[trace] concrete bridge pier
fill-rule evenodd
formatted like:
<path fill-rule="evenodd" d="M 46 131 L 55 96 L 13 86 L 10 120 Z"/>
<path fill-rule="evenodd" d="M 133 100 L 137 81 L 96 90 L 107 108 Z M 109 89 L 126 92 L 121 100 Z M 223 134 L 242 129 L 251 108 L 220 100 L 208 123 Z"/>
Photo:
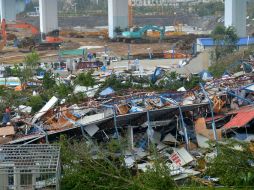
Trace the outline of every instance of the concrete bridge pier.
<path fill-rule="evenodd" d="M 39 0 L 40 19 L 40 32 L 43 33 L 47 33 L 58 29 L 58 19 L 57 4 L 57 0 Z"/>
<path fill-rule="evenodd" d="M 231 26 L 235 27 L 237 33 L 239 37 L 246 37 L 246 28 L 247 4 L 247 0 L 225 0 L 225 26 L 227 27 Z"/>
<path fill-rule="evenodd" d="M 119 28 L 124 29 L 128 27 L 128 0 L 108 0 L 108 16 L 109 34 L 109 38 L 113 39 L 116 35 L 116 33 L 114 31 L 116 27 L 121 27 Z"/>
<path fill-rule="evenodd" d="M 16 19 L 16 0 L 0 0 L 0 12 L 1 22 L 4 19 L 8 21 L 15 21 Z"/>

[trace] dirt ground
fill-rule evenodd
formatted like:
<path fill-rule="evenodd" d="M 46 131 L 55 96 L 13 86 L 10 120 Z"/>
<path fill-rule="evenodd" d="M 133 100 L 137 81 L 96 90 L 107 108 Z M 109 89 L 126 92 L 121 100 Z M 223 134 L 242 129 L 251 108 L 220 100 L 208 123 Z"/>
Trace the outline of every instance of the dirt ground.
<path fill-rule="evenodd" d="M 175 60 L 165 59 L 155 59 L 149 60 L 148 52 L 147 48 L 151 48 L 152 52 L 163 52 L 164 50 L 168 50 L 172 48 L 172 44 L 163 42 L 164 43 L 140 44 L 130 44 L 131 54 L 143 54 L 147 53 L 147 57 L 143 60 L 139 60 L 144 69 L 150 71 L 154 71 L 157 66 L 161 66 L 173 70 L 177 71 L 179 73 L 197 73 L 203 70 L 203 69 L 207 69 L 207 65 L 204 65 L 203 62 L 197 59 L 188 65 L 184 68 L 180 69 L 177 66 L 180 60 L 174 59 Z M 119 57 L 128 56 L 128 44 L 121 42 L 111 42 L 97 38 L 91 37 L 82 38 L 81 39 L 75 38 L 63 38 L 66 43 L 63 47 L 66 46 L 70 48 L 72 46 L 76 48 L 80 46 L 103 46 L 99 49 L 92 49 L 88 51 L 93 52 L 104 52 L 104 46 L 106 46 L 115 56 Z M 30 52 L 24 53 L 21 52 L 17 49 L 8 47 L 2 52 L 0 52 L 0 64 L 3 63 L 10 65 L 17 63 L 22 63 L 25 55 Z M 39 51 L 40 56 L 42 62 L 52 62 L 58 60 L 58 55 L 59 51 L 53 50 L 48 51 Z M 128 60 L 122 60 L 124 61 L 115 62 L 110 65 L 110 68 L 117 68 L 122 67 L 124 68 L 129 67 Z"/>
<path fill-rule="evenodd" d="M 103 40 L 96 38 L 86 38 L 82 39 L 70 39 L 74 42 L 80 42 L 78 43 L 82 46 L 103 46 L 103 48 L 99 49 L 91 50 L 92 51 L 104 51 L 105 48 L 104 47 L 107 46 L 107 48 L 117 56 L 124 56 L 128 55 L 128 50 L 130 45 L 130 54 L 134 55 L 137 54 L 148 53 L 148 48 L 150 48 L 152 52 L 156 52 L 157 53 L 165 51 L 163 50 L 168 50 L 172 48 L 172 44 L 164 42 L 150 43 L 131 44 L 120 42 L 111 42 L 107 40 Z"/>
<path fill-rule="evenodd" d="M 129 47 L 130 46 L 130 55 L 141 54 L 148 54 L 148 48 L 150 48 L 152 53 L 161 53 L 165 50 L 173 49 L 173 44 L 168 42 L 156 43 L 130 44 L 130 45 L 120 42 L 111 42 L 102 39 L 91 37 L 76 39 L 78 38 L 63 38 L 66 43 L 62 48 L 64 49 L 65 47 L 75 49 L 81 46 L 101 46 L 104 48 L 89 50 L 93 52 L 104 51 L 105 46 L 116 56 L 127 56 Z M 63 30 L 67 28 L 75 27 L 79 26 L 87 28 L 92 28 L 96 26 L 107 26 L 107 16 L 84 16 L 80 17 L 65 17 L 67 18 L 59 17 L 59 25 Z M 171 25 L 175 19 L 175 17 L 169 16 L 135 16 L 134 23 L 137 25 L 151 24 L 156 25 Z M 0 63 L 18 63 L 23 61 L 24 57 L 27 53 L 21 52 L 17 49 L 13 48 L 11 46 L 0 52 Z M 182 23 L 195 26 L 201 21 L 194 15 L 191 16 L 182 14 L 178 16 L 177 20 Z M 39 53 L 44 61 L 48 61 L 52 60 L 57 59 L 58 55 L 58 51 L 51 50 L 49 51 L 40 51 Z M 24 17 L 18 19 L 32 24 L 39 27 L 39 17 Z M 29 32 L 25 31 L 24 36 L 28 36 L 32 35 Z"/>
<path fill-rule="evenodd" d="M 149 43 L 133 44 L 129 44 L 121 42 L 111 42 L 107 40 L 100 39 L 97 37 L 88 37 L 84 38 L 63 38 L 65 42 L 61 48 L 64 49 L 66 48 L 71 49 L 75 49 L 80 47 L 81 46 L 102 46 L 102 48 L 96 49 L 91 49 L 88 51 L 93 52 L 102 52 L 106 49 L 104 47 L 106 46 L 108 50 L 112 53 L 112 55 L 119 57 L 125 57 L 128 55 L 128 51 L 129 47 L 127 46 L 130 46 L 130 54 L 132 55 L 143 54 L 148 54 L 148 48 L 150 48 L 150 51 L 154 53 L 160 53 L 164 51 L 164 50 L 168 50 L 172 48 L 172 44 L 164 42 L 159 43 Z M 14 63 L 18 63 L 23 61 L 24 57 L 28 52 L 24 52 L 24 50 L 22 50 L 15 48 L 11 47 L 7 47 L 1 52 L 0 53 L 0 63 L 10 63 L 10 64 Z M 58 57 L 58 51 L 56 50 L 49 50 L 45 51 L 39 51 L 39 53 L 42 58 L 42 60 L 48 61 L 52 61 Z"/>

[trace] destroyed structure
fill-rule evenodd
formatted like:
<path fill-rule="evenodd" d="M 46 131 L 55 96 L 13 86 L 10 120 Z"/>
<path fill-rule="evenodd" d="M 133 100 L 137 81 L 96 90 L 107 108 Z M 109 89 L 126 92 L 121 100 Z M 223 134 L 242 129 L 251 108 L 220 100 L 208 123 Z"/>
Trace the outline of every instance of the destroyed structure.
<path fill-rule="evenodd" d="M 1 144 L 10 144 L 2 147 L 3 151 L 16 146 L 22 148 L 31 146 L 21 144 L 30 144 L 55 142 L 59 140 L 61 133 L 71 138 L 83 139 L 86 141 L 100 143 L 107 142 L 111 139 L 127 139 L 129 148 L 132 153 L 126 153 L 125 160 L 127 166 L 132 167 L 134 163 L 147 157 L 150 142 L 156 146 L 158 152 L 167 158 L 170 164 L 171 174 L 176 181 L 186 178 L 193 175 L 198 176 L 201 172 L 193 168 L 195 160 L 204 155 L 197 150 L 209 147 L 208 142 L 210 140 L 222 141 L 230 138 L 249 142 L 254 140 L 253 131 L 250 126 L 254 118 L 252 102 L 253 98 L 253 78 L 252 73 L 237 73 L 233 75 L 227 75 L 220 79 L 214 79 L 206 70 L 199 75 L 206 83 L 188 92 L 183 88 L 173 92 L 152 92 L 125 90 L 125 96 L 118 96 L 114 89 L 109 87 L 100 91 L 99 95 L 94 96 L 93 90 L 99 90 L 96 86 L 90 89 L 79 86 L 79 90 L 86 93 L 91 94 L 91 98 L 80 104 L 68 105 L 56 97 L 52 97 L 38 112 L 33 115 L 30 114 L 32 109 L 27 106 L 20 106 L 17 110 L 17 114 L 11 117 L 9 122 L 7 122 L 5 127 L 0 128 Z M 145 171 L 147 167 L 151 167 L 151 163 L 148 159 L 144 159 L 148 161 L 138 164 L 138 169 Z M 52 145 L 37 145 L 49 149 Z M 161 79 L 166 76 L 165 72 L 161 72 Z M 57 176 L 58 169 L 54 168 Z M 209 180 L 202 179 L 204 183 Z"/>
<path fill-rule="evenodd" d="M 190 177 L 203 185 L 216 186 L 219 180 L 216 176 L 204 176 L 206 164 L 218 155 L 216 147 L 212 147 L 210 143 L 225 143 L 225 139 L 231 139 L 241 142 L 254 142 L 254 136 L 253 124 L 254 118 L 254 109 L 253 104 L 254 96 L 253 54 L 246 60 L 240 60 L 235 64 L 229 65 L 235 68 L 230 71 L 226 70 L 223 76 L 215 78 L 207 70 L 199 69 L 206 67 L 207 50 L 216 45 L 213 39 L 207 38 L 207 32 L 199 31 L 198 27 L 185 25 L 177 22 L 175 13 L 174 18 L 174 26 L 163 26 L 147 25 L 120 32 L 114 40 L 108 41 L 108 29 L 101 29 L 97 31 L 81 28 L 70 30 L 54 31 L 58 34 L 45 36 L 48 40 L 35 43 L 34 39 L 27 38 L 14 45 L 21 49 L 16 51 L 30 52 L 33 47 L 48 59 L 52 57 L 51 61 L 36 63 L 36 73 L 25 84 L 16 73 L 26 67 L 26 64 L 8 66 L 2 65 L 0 69 L 0 86 L 18 92 L 25 92 L 32 96 L 45 93 L 42 87 L 44 77 L 49 74 L 57 85 L 70 85 L 74 88 L 68 96 L 60 98 L 55 94 L 51 94 L 39 111 L 33 113 L 33 108 L 27 104 L 27 98 L 18 106 L 9 105 L 3 112 L 0 130 L 0 189 L 60 189 L 61 170 L 60 157 L 60 148 L 53 143 L 58 143 L 62 135 L 72 140 L 82 140 L 93 146 L 106 144 L 112 140 L 126 140 L 128 148 L 123 152 L 126 167 L 133 168 L 143 172 L 154 166 L 154 159 L 150 154 L 151 144 L 155 147 L 160 157 L 164 159 L 170 169 L 170 174 L 175 181 L 180 182 Z M 83 86 L 74 82 L 81 74 L 85 74 L 92 70 L 92 77 L 95 83 Z M 240 49 L 247 48 L 254 43 L 253 38 L 240 38 L 236 47 Z M 80 93 L 84 97 L 80 103 L 71 103 L 67 101 L 69 97 Z M 6 28 L 32 27 L 26 23 L 17 23 L 12 25 L 4 23 Z M 5 45 L 18 37 L 9 35 L 7 40 L 7 32 L 3 30 L 6 40 L 0 48 L 2 51 Z M 108 79 L 114 79 L 118 86 L 105 85 Z M 195 86 L 185 87 L 193 78 L 197 78 Z M 122 54 L 120 56 L 111 51 L 107 44 L 111 42 L 111 47 Z M 197 167 L 200 158 L 204 159 L 205 164 L 201 168 Z M 151 65 L 154 60 L 159 62 L 163 60 L 164 64 Z M 13 61 L 11 56 L 5 58 L 4 62 Z M 203 67 L 191 69 L 196 66 L 196 60 Z M 76 43 L 82 38 L 89 38 L 81 43 Z M 132 88 L 120 88 L 129 83 Z M 98 44 L 93 44 L 95 38 L 99 39 Z M 144 42 L 143 46 L 134 44 Z M 0 103 L 5 101 L 0 96 Z M 16 72 L 7 73 L 11 70 Z"/>
<path fill-rule="evenodd" d="M 39 144 L 35 145 L 0 145 L 0 189 L 4 190 L 9 189 L 51 189 L 60 190 L 60 179 L 61 175 L 60 170 L 60 148 L 55 145 L 46 145 Z"/>

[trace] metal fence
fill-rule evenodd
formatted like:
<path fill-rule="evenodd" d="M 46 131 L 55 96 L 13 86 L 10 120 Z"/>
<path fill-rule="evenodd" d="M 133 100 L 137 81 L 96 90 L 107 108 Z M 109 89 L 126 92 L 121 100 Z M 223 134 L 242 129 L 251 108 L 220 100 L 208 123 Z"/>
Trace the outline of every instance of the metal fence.
<path fill-rule="evenodd" d="M 18 190 L 30 190 L 45 189 L 49 190 L 54 189 L 59 190 L 60 180 L 60 148 L 56 145 L 40 144 L 38 145 L 4 145 L 0 146 L 0 190 L 7 190 L 11 189 Z"/>

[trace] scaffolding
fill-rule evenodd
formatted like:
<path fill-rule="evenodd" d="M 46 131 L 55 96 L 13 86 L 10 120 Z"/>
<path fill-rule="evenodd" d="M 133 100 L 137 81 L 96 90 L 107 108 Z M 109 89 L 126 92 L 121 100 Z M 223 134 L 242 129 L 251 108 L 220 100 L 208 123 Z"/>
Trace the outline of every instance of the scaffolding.
<path fill-rule="evenodd" d="M 0 190 L 7 190 L 11 189 L 18 190 L 33 190 L 41 189 L 53 190 L 51 189 L 59 190 L 60 176 L 60 149 L 58 145 L 40 144 L 33 145 L 0 145 Z"/>

